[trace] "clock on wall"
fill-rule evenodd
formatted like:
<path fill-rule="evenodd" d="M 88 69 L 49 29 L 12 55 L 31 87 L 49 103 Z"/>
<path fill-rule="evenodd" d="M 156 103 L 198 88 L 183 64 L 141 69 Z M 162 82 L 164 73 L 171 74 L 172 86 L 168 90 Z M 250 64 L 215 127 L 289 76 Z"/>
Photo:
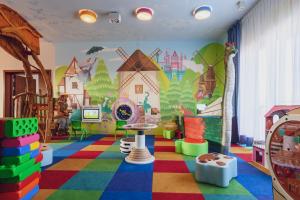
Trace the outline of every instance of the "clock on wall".
<path fill-rule="evenodd" d="M 126 98 L 120 98 L 114 103 L 113 108 L 113 113 L 116 120 L 121 120 L 126 121 L 129 123 L 133 123 L 137 121 L 138 117 L 138 110 L 136 105 L 130 100 Z"/>

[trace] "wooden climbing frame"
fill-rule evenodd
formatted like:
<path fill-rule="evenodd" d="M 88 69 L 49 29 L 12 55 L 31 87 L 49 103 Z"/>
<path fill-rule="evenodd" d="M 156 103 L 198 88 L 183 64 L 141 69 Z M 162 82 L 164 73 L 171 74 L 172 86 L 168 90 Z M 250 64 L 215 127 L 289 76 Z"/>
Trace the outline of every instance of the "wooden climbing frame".
<path fill-rule="evenodd" d="M 22 105 L 23 109 L 19 109 L 18 113 L 16 113 L 16 117 L 31 117 L 36 116 L 39 120 L 39 132 L 41 135 L 44 143 L 50 135 L 50 130 L 53 117 L 53 94 L 51 81 L 43 65 L 38 57 L 40 53 L 40 47 L 39 40 L 43 36 L 21 16 L 15 11 L 3 4 L 0 4 L 0 46 L 7 52 L 15 58 L 21 61 L 23 64 L 26 79 L 25 92 L 24 92 L 13 97 L 15 103 L 22 99 Z M 33 78 L 32 75 L 32 68 L 39 71 L 45 83 L 46 89 L 46 94 L 35 94 L 35 91 L 29 85 Z M 29 60 L 30 56 L 34 61 L 35 65 L 31 64 Z"/>

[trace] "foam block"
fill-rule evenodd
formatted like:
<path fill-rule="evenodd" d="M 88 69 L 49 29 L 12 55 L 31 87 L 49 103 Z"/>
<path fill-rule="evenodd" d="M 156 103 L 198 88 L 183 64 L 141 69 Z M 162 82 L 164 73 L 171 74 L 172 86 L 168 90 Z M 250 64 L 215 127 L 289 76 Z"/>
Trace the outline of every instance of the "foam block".
<path fill-rule="evenodd" d="M 42 162 L 43 158 L 43 154 L 42 153 L 38 153 L 40 154 L 36 157 L 35 158 L 35 163 Z"/>
<path fill-rule="evenodd" d="M 37 186 L 39 182 L 39 178 L 36 178 L 32 181 L 22 189 L 18 191 L 14 192 L 12 192 L 0 193 L 0 199 L 1 199 L 18 200 L 23 198 L 24 197 Z"/>
<path fill-rule="evenodd" d="M 3 147 L 18 147 L 27 145 L 33 143 L 37 141 L 39 141 L 40 136 L 38 135 L 40 134 L 32 134 L 34 135 L 30 135 L 14 138 L 9 138 L 3 139 L 2 144 Z"/>
<path fill-rule="evenodd" d="M 30 151 L 32 151 L 38 149 L 40 147 L 40 143 L 41 142 L 37 141 L 30 144 Z"/>
<path fill-rule="evenodd" d="M 0 159 L 0 163 L 4 165 L 18 165 L 23 163 L 29 160 L 30 160 L 30 153 L 26 153 L 26 154 L 18 156 L 11 156 L 1 157 Z"/>
<path fill-rule="evenodd" d="M 38 131 L 38 119 L 36 118 L 9 118 L 5 119 L 1 119 L 0 122 L 0 138 L 3 137 L 14 138 L 35 133 Z"/>
<path fill-rule="evenodd" d="M 37 194 L 39 190 L 39 186 L 37 186 L 39 185 L 35 186 L 33 190 L 32 190 L 28 193 L 22 198 L 19 200 L 30 200 Z"/>
<path fill-rule="evenodd" d="M 18 156 L 23 155 L 30 152 L 30 145 L 25 145 L 27 146 L 17 147 L 2 148 L 2 155 L 5 156 Z"/>
<path fill-rule="evenodd" d="M 221 154 L 216 154 L 217 158 L 216 160 L 211 159 L 201 162 L 199 158 L 200 156 L 196 157 L 195 162 L 196 162 L 195 175 L 196 180 L 200 182 L 208 183 L 216 185 L 222 187 L 226 187 L 228 186 L 231 179 L 237 176 L 237 160 L 235 157 L 231 157 Z M 202 156 L 205 156 L 210 154 L 206 154 Z"/>
<path fill-rule="evenodd" d="M 0 178 L 0 183 L 16 183 L 20 182 L 24 180 L 28 177 L 30 176 L 35 172 L 40 172 L 41 170 L 41 164 L 39 163 L 37 163 L 35 164 L 27 169 L 27 170 L 22 171 L 21 173 L 16 176 L 8 178 Z"/>
<path fill-rule="evenodd" d="M 35 161 L 36 160 L 32 159 L 20 165 L 8 165 L 10 166 L 2 165 L 0 167 L 0 178 L 8 178 L 13 177 L 19 175 L 19 174 L 27 169 L 33 165 L 34 165 Z"/>
<path fill-rule="evenodd" d="M 30 158 L 35 158 L 39 155 L 40 151 L 41 150 L 37 149 L 35 150 L 30 152 Z"/>
<path fill-rule="evenodd" d="M 7 184 L 3 184 L 5 183 L 0 184 L 0 193 L 9 192 L 13 192 L 18 191 L 22 189 L 30 183 L 37 178 L 41 178 L 39 177 L 41 176 L 39 172 L 35 172 L 24 180 L 18 183 L 14 183 L 14 184 L 11 183 Z"/>

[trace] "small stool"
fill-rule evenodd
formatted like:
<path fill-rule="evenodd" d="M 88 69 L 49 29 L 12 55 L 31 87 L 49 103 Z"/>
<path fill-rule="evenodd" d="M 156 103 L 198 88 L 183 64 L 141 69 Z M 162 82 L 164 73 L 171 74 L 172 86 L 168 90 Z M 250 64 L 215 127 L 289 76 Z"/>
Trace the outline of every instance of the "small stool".
<path fill-rule="evenodd" d="M 237 159 L 234 157 L 232 157 L 225 155 L 217 153 L 210 153 L 202 155 L 196 157 L 195 162 L 196 162 L 195 177 L 197 181 L 207 183 L 213 184 L 222 187 L 226 187 L 228 186 L 231 179 L 237 176 Z"/>
<path fill-rule="evenodd" d="M 43 154 L 43 158 L 41 164 L 42 167 L 49 165 L 53 163 L 53 150 L 49 145 L 45 144 L 43 144 L 41 148 L 41 153 Z"/>

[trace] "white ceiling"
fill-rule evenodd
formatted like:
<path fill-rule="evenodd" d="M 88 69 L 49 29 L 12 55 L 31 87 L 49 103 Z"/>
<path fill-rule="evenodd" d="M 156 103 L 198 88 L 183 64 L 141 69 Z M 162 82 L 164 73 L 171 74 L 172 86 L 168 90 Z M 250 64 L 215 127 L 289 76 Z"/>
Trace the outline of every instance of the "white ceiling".
<path fill-rule="evenodd" d="M 65 42 L 94 41 L 133 41 L 146 40 L 150 41 L 175 40 L 214 39 L 220 38 L 232 23 L 239 19 L 254 5 L 257 0 L 245 0 L 246 6 L 242 12 L 238 10 L 236 4 L 238 0 L 139 0 L 0 0 L 5 4 L 16 10 L 34 26 L 44 37 L 48 41 L 56 43 Z M 94 24 L 86 24 L 78 20 L 77 11 L 83 8 L 95 9 L 99 16 L 99 20 Z M 198 21 L 193 18 L 192 13 L 194 8 L 204 4 L 213 6 L 212 18 L 202 21 Z M 154 9 L 154 14 L 153 20 L 146 22 L 137 20 L 132 12 L 139 6 L 148 6 Z M 110 24 L 105 13 L 118 10 L 123 18 L 121 24 Z"/>

